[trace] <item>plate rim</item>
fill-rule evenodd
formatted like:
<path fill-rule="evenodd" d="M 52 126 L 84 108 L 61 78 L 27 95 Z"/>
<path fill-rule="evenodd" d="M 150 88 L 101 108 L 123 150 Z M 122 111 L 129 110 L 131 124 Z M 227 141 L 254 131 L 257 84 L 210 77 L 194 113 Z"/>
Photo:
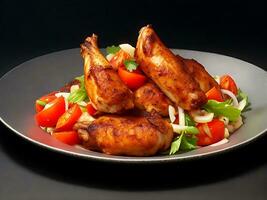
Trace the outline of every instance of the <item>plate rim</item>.
<path fill-rule="evenodd" d="M 60 153 L 65 155 L 70 156 L 76 157 L 88 160 L 92 160 L 105 162 L 122 163 L 146 164 L 151 163 L 170 163 L 183 161 L 196 160 L 213 156 L 221 154 L 226 153 L 235 149 L 243 147 L 245 145 L 249 144 L 257 139 L 266 135 L 267 131 L 267 127 L 263 130 L 255 135 L 246 140 L 228 147 L 223 148 L 198 154 L 193 155 L 181 156 L 183 154 L 179 154 L 179 157 L 174 155 L 167 157 L 155 157 L 151 156 L 147 157 L 140 157 L 118 156 L 110 156 L 108 157 L 89 154 L 80 153 L 51 146 L 38 141 L 31 138 L 18 131 L 10 125 L 0 116 L 0 121 L 10 130 L 27 141 L 45 149 Z M 56 53 L 64 53 L 64 51 L 74 51 L 80 48 L 73 48 L 57 51 L 51 52 L 47 54 L 41 55 L 25 61 L 14 67 L 3 75 L 0 79 L 0 82 L 8 75 L 22 67 L 22 65 L 27 64 L 27 63 L 45 56 L 49 56 Z M 184 49 L 171 48 L 171 50 L 178 51 L 196 52 L 201 53 L 220 56 L 241 61 L 252 66 L 252 67 L 262 71 L 266 73 L 266 71 L 258 66 L 246 61 L 230 56 L 217 53 L 194 50 Z M 103 154 L 102 152 L 98 154 Z"/>

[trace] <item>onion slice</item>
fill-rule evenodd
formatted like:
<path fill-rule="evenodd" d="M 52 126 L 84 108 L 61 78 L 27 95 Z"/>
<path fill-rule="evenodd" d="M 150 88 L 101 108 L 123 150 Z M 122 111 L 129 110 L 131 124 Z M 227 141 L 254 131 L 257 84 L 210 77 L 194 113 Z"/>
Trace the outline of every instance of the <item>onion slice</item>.
<path fill-rule="evenodd" d="M 176 118 L 175 115 L 175 108 L 173 106 L 169 105 L 168 108 L 169 117 L 172 124 L 174 122 Z"/>
<path fill-rule="evenodd" d="M 245 107 L 247 103 L 247 101 L 248 100 L 244 99 L 240 101 L 237 108 L 242 111 Z"/>
<path fill-rule="evenodd" d="M 183 131 L 187 131 L 185 132 L 189 134 L 192 133 L 190 134 L 195 134 L 199 133 L 199 131 L 196 127 L 192 126 L 186 126 L 174 124 L 171 124 L 174 132 L 179 134 Z"/>
<path fill-rule="evenodd" d="M 215 113 L 206 113 L 205 115 L 201 116 L 202 115 L 197 115 L 193 117 L 194 121 L 198 123 L 207 123 L 213 120 L 214 114 Z"/>
<path fill-rule="evenodd" d="M 60 92 L 55 94 L 56 97 L 60 97 L 60 96 L 64 97 L 65 103 L 65 110 L 68 110 L 68 100 L 67 100 L 70 94 L 71 93 L 64 92 Z"/>
<path fill-rule="evenodd" d="M 184 109 L 178 106 L 178 110 L 179 120 L 179 125 L 185 126 L 185 116 Z"/>
<path fill-rule="evenodd" d="M 111 61 L 111 59 L 116 55 L 112 54 L 108 54 L 106 57 L 107 60 L 110 61 Z"/>
<path fill-rule="evenodd" d="M 221 91 L 222 93 L 227 95 L 232 98 L 233 102 L 233 106 L 236 107 L 238 107 L 238 101 L 236 97 L 231 91 L 223 89 L 221 89 Z"/>
<path fill-rule="evenodd" d="M 129 44 L 120 44 L 119 46 L 122 50 L 126 52 L 132 57 L 134 57 L 135 48 Z"/>
<path fill-rule="evenodd" d="M 210 146 L 215 147 L 213 146 L 217 146 L 228 143 L 229 140 L 225 138 L 216 143 L 209 145 Z"/>

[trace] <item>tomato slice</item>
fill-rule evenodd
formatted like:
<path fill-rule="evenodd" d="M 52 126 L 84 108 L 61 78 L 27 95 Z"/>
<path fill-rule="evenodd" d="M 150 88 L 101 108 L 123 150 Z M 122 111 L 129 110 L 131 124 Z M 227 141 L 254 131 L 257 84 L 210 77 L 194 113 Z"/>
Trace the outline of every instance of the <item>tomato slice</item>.
<path fill-rule="evenodd" d="M 225 89 L 230 91 L 234 94 L 237 95 L 238 91 L 237 85 L 236 84 L 232 77 L 228 75 L 225 75 L 221 77 L 220 80 L 220 85 L 222 89 Z"/>
<path fill-rule="evenodd" d="M 208 92 L 206 92 L 207 99 L 211 100 L 215 100 L 221 102 L 223 102 L 223 98 L 221 92 L 215 87 L 211 88 Z"/>
<path fill-rule="evenodd" d="M 143 85 L 144 85 L 146 81 L 146 77 L 143 75 L 139 73 L 133 72 L 131 72 L 122 67 L 121 66 L 118 70 L 118 72 L 119 76 L 124 83 L 132 90 L 136 90 L 137 89 Z"/>
<path fill-rule="evenodd" d="M 53 127 L 55 126 L 57 122 L 59 117 L 65 112 L 65 103 L 64 96 L 63 98 L 62 96 L 55 99 L 48 104 L 49 107 L 46 108 L 36 114 L 35 117 L 36 120 L 38 125 L 44 127 Z"/>
<path fill-rule="evenodd" d="M 86 105 L 88 106 L 85 108 L 87 108 L 87 112 L 92 116 L 98 111 L 95 109 L 91 103 L 90 103 Z"/>
<path fill-rule="evenodd" d="M 127 60 L 131 59 L 131 56 L 126 52 L 121 49 L 122 50 L 118 51 L 110 61 L 111 62 L 109 62 L 114 69 L 118 69 L 118 68 L 123 66 L 124 65 L 124 61 Z"/>
<path fill-rule="evenodd" d="M 82 113 L 81 109 L 80 108 L 77 104 L 74 104 L 71 108 L 66 111 L 58 120 L 56 126 L 56 131 L 68 131 L 72 130 L 73 126 L 77 121 L 81 115 Z"/>
<path fill-rule="evenodd" d="M 55 95 L 56 92 L 52 92 L 52 93 L 46 95 L 42 97 L 37 100 L 36 100 L 35 104 L 35 108 L 36 112 L 40 112 L 42 109 L 43 111 L 44 105 L 41 105 L 37 102 L 39 101 L 44 102 L 46 104 L 52 101 L 57 98 Z"/>
<path fill-rule="evenodd" d="M 64 143 L 71 145 L 79 144 L 80 140 L 79 142 L 79 137 L 77 132 L 75 131 L 65 131 L 63 132 L 54 132 L 53 131 L 52 136 L 55 138 L 59 140 Z"/>
<path fill-rule="evenodd" d="M 223 122 L 218 119 L 214 119 L 210 122 L 206 123 L 199 123 L 197 126 L 198 130 L 199 128 L 199 133 L 196 135 L 198 139 L 197 145 L 202 146 L 204 146 L 212 144 L 217 142 L 223 139 L 224 138 L 224 134 L 225 126 Z M 207 135 L 206 130 L 207 129 L 209 129 L 209 133 Z"/>

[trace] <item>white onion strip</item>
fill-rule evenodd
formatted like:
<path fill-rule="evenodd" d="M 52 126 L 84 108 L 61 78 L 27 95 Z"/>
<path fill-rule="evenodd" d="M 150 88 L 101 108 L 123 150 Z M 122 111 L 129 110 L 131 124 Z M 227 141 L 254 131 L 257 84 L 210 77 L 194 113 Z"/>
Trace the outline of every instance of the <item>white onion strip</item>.
<path fill-rule="evenodd" d="M 238 107 L 238 101 L 236 97 L 231 91 L 223 89 L 221 89 L 221 91 L 222 93 L 227 95 L 233 99 L 233 105 L 234 107 Z"/>
<path fill-rule="evenodd" d="M 134 47 L 129 44 L 120 44 L 119 46 L 122 50 L 126 52 L 132 57 L 134 57 L 135 49 Z"/>
<path fill-rule="evenodd" d="M 185 118 L 184 109 L 178 106 L 178 110 L 179 120 L 179 125 L 185 126 Z"/>
<path fill-rule="evenodd" d="M 195 122 L 200 123 L 207 123 L 213 120 L 214 114 L 215 113 L 206 113 L 206 114 L 202 116 L 203 115 L 195 115 L 193 118 Z"/>
<path fill-rule="evenodd" d="M 171 124 L 174 132 L 176 133 L 180 133 L 185 130 L 186 130 L 187 126 L 174 124 Z"/>
<path fill-rule="evenodd" d="M 172 124 L 174 122 L 176 118 L 175 115 L 175 108 L 173 106 L 169 105 L 168 108 L 169 117 Z"/>
<path fill-rule="evenodd" d="M 60 92 L 55 94 L 56 97 L 60 97 L 60 96 L 64 97 L 65 105 L 65 110 L 68 110 L 68 100 L 67 100 L 70 94 L 71 93 L 64 92 Z"/>
<path fill-rule="evenodd" d="M 245 107 L 247 103 L 247 101 L 248 100 L 244 99 L 240 101 L 238 107 L 237 108 L 242 111 Z"/>
<path fill-rule="evenodd" d="M 210 145 L 208 145 L 213 147 L 217 146 L 228 143 L 229 140 L 225 138 L 216 143 Z"/>

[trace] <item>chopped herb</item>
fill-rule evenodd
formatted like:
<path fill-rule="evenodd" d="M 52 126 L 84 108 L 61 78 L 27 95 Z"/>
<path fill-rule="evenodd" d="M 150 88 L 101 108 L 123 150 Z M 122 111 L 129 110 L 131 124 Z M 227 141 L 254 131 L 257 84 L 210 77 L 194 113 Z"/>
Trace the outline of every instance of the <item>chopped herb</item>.
<path fill-rule="evenodd" d="M 239 102 L 243 100 L 244 98 L 246 101 L 246 105 L 242 111 L 242 113 L 247 111 L 251 110 L 251 103 L 249 102 L 247 94 L 245 94 L 245 93 L 240 90 L 242 89 L 238 89 L 238 91 L 237 98 Z"/>
<path fill-rule="evenodd" d="M 42 106 L 45 106 L 47 103 L 43 101 L 39 100 L 36 100 L 36 103 Z"/>
<path fill-rule="evenodd" d="M 171 149 L 170 150 L 169 155 L 172 155 L 179 151 L 179 150 L 181 143 L 184 133 L 181 134 L 181 135 L 175 138 L 171 145 Z"/>
<path fill-rule="evenodd" d="M 125 60 L 124 63 L 125 66 L 128 71 L 132 72 L 132 71 L 137 69 L 138 65 L 134 60 Z"/>
<path fill-rule="evenodd" d="M 196 149 L 197 139 L 196 137 L 195 137 L 184 135 L 181 142 L 180 149 L 185 151 L 190 150 Z"/>
<path fill-rule="evenodd" d="M 107 54 L 113 54 L 117 53 L 120 49 L 120 47 L 119 46 L 111 45 L 113 46 L 108 46 L 106 49 Z"/>
<path fill-rule="evenodd" d="M 82 88 L 83 85 L 84 87 L 84 75 L 77 77 L 74 79 L 77 80 L 80 82 Z"/>
<path fill-rule="evenodd" d="M 192 119 L 188 114 L 185 114 L 185 125 L 188 126 L 195 126 L 195 123 Z"/>
<path fill-rule="evenodd" d="M 216 117 L 217 116 L 224 116 L 228 118 L 229 118 L 230 121 L 236 121 L 241 114 L 241 111 L 238 109 L 230 105 L 225 102 L 220 102 L 213 100 L 208 100 L 208 101 L 203 107 L 207 112 L 214 113 Z"/>
<path fill-rule="evenodd" d="M 68 101 L 71 103 L 75 103 L 86 100 L 88 98 L 86 90 L 84 84 L 84 75 L 74 78 L 79 81 L 80 81 L 80 87 L 79 89 L 72 92 L 70 94 L 68 98 Z"/>

